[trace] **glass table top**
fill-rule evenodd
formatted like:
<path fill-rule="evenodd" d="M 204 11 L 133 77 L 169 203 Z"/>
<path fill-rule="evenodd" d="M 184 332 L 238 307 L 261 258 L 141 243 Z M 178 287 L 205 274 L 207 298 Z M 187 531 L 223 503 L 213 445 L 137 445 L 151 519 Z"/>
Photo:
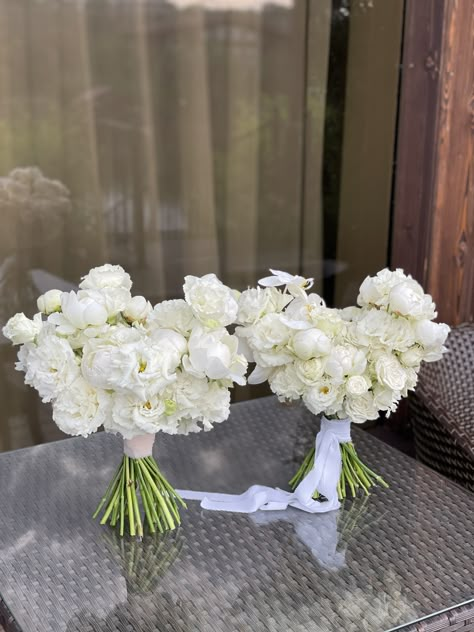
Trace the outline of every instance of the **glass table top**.
<path fill-rule="evenodd" d="M 180 530 L 163 536 L 147 535 L 143 541 L 119 537 L 108 527 L 102 527 L 90 517 L 121 456 L 121 439 L 101 433 L 88 439 L 72 439 L 0 455 L 0 596 L 21 632 L 204 631 L 376 632 L 387 631 L 474 598 L 474 496 L 364 432 L 354 429 L 352 434 L 359 454 L 391 483 L 389 490 L 377 489 L 368 497 L 345 502 L 343 510 L 313 516 L 294 509 L 245 515 L 201 510 L 197 502 L 189 501 Z M 158 435 L 154 454 L 172 484 L 177 488 L 238 493 L 255 483 L 284 487 L 314 438 L 318 423 L 301 406 L 281 406 L 273 397 L 233 405 L 230 419 L 211 432 L 185 437 Z"/>

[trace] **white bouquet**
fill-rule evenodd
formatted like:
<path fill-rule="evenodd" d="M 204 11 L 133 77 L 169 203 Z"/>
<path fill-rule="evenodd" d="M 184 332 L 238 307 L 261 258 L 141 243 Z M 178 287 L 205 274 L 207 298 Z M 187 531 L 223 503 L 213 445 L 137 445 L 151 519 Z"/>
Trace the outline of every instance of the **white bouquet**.
<path fill-rule="evenodd" d="M 177 505 L 184 503 L 162 474 L 152 456 L 155 433 L 183 434 L 209 429 L 228 418 L 230 399 L 229 389 L 235 383 L 243 384 L 248 362 L 238 351 L 238 339 L 225 328 L 236 320 L 239 295 L 224 285 L 212 273 L 201 278 L 189 276 L 184 279 L 184 299 L 164 301 L 153 307 L 143 296 L 131 296 L 131 277 L 119 266 L 107 265 L 92 269 L 83 279 L 78 292 L 49 291 L 38 299 L 39 313 L 31 320 L 21 313 L 11 318 L 3 329 L 3 334 L 19 347 L 17 369 L 25 372 L 25 383 L 36 388 L 43 402 L 51 402 L 54 421 L 64 433 L 86 437 L 101 427 L 124 438 L 124 457 L 93 517 L 105 507 L 101 523 L 119 524 L 123 536 L 127 519 L 130 534 L 143 536 L 143 524 L 139 504 L 140 495 L 150 532 L 171 530 L 181 523 Z"/>
<path fill-rule="evenodd" d="M 384 269 L 374 277 L 367 277 L 361 285 L 356 307 L 329 309 L 319 295 L 308 292 L 313 281 L 277 271 L 259 282 L 262 287 L 245 291 L 239 296 L 238 326 L 236 333 L 240 338 L 248 359 L 257 364 L 248 381 L 253 384 L 267 380 L 280 401 L 302 400 L 308 409 L 316 415 L 323 414 L 323 436 L 329 432 L 337 437 L 341 453 L 341 466 L 338 470 L 337 491 L 339 499 L 344 498 L 348 488 L 353 496 L 360 487 L 367 493 L 373 484 L 387 484 L 360 460 L 350 439 L 350 422 L 360 423 L 377 418 L 382 410 L 387 415 L 396 410 L 401 399 L 414 389 L 422 361 L 430 362 L 438 360 L 446 350 L 444 343 L 449 332 L 448 325 L 431 322 L 437 315 L 433 301 L 416 281 L 399 269 L 392 271 Z M 315 467 L 315 448 L 312 448 L 290 484 L 294 490 Z M 320 487 L 311 490 L 315 499 L 321 494 L 327 497 L 320 479 Z"/>

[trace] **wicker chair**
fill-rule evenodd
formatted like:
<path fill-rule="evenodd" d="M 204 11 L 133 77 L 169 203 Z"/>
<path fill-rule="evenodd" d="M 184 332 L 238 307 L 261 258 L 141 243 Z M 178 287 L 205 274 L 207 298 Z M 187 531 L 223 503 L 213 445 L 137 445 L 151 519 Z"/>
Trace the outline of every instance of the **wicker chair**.
<path fill-rule="evenodd" d="M 424 364 L 421 369 L 416 392 L 410 398 L 410 415 L 414 433 L 417 458 L 434 469 L 459 483 L 474 492 L 474 324 L 464 324 L 452 329 L 447 342 L 449 351 L 439 362 Z"/>

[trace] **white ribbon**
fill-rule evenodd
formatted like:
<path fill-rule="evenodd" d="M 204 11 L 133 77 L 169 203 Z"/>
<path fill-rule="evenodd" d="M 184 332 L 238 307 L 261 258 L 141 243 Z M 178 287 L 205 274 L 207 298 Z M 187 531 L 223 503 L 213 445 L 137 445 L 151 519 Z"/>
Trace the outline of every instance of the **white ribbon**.
<path fill-rule="evenodd" d="M 136 459 L 151 456 L 155 439 L 155 434 L 144 434 L 135 437 L 132 439 L 124 439 L 124 452 L 127 457 Z"/>
<path fill-rule="evenodd" d="M 205 509 L 242 513 L 252 513 L 258 510 L 270 511 L 283 510 L 290 506 L 309 513 L 322 513 L 335 510 L 340 507 L 337 491 L 337 485 L 341 474 L 342 462 L 339 443 L 350 442 L 350 420 L 342 420 L 332 421 L 323 417 L 320 432 L 316 435 L 315 446 L 315 458 L 313 468 L 306 476 L 292 493 L 280 489 L 257 485 L 251 486 L 247 491 L 239 495 L 201 492 L 185 490 L 177 490 L 181 497 L 188 500 L 201 500 L 201 507 Z M 312 496 L 316 489 L 328 500 L 322 502 L 313 500 Z"/>

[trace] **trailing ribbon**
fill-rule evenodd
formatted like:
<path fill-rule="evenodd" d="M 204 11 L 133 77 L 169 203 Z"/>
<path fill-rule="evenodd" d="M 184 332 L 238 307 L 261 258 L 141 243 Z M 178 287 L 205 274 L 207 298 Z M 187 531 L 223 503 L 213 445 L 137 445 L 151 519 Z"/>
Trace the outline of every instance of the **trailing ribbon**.
<path fill-rule="evenodd" d="M 308 513 L 322 513 L 335 510 L 340 507 L 337 491 L 337 485 L 341 474 L 342 462 L 339 443 L 350 442 L 350 420 L 331 421 L 323 417 L 320 431 L 315 438 L 315 455 L 314 464 L 312 469 L 293 492 L 288 492 L 281 489 L 257 485 L 251 486 L 247 491 L 240 495 L 177 490 L 181 497 L 188 500 L 201 500 L 201 507 L 210 510 L 224 511 L 242 513 L 252 513 L 258 510 L 270 511 L 285 510 L 289 506 L 299 509 Z M 312 497 L 316 489 L 327 501 L 315 501 Z"/>

